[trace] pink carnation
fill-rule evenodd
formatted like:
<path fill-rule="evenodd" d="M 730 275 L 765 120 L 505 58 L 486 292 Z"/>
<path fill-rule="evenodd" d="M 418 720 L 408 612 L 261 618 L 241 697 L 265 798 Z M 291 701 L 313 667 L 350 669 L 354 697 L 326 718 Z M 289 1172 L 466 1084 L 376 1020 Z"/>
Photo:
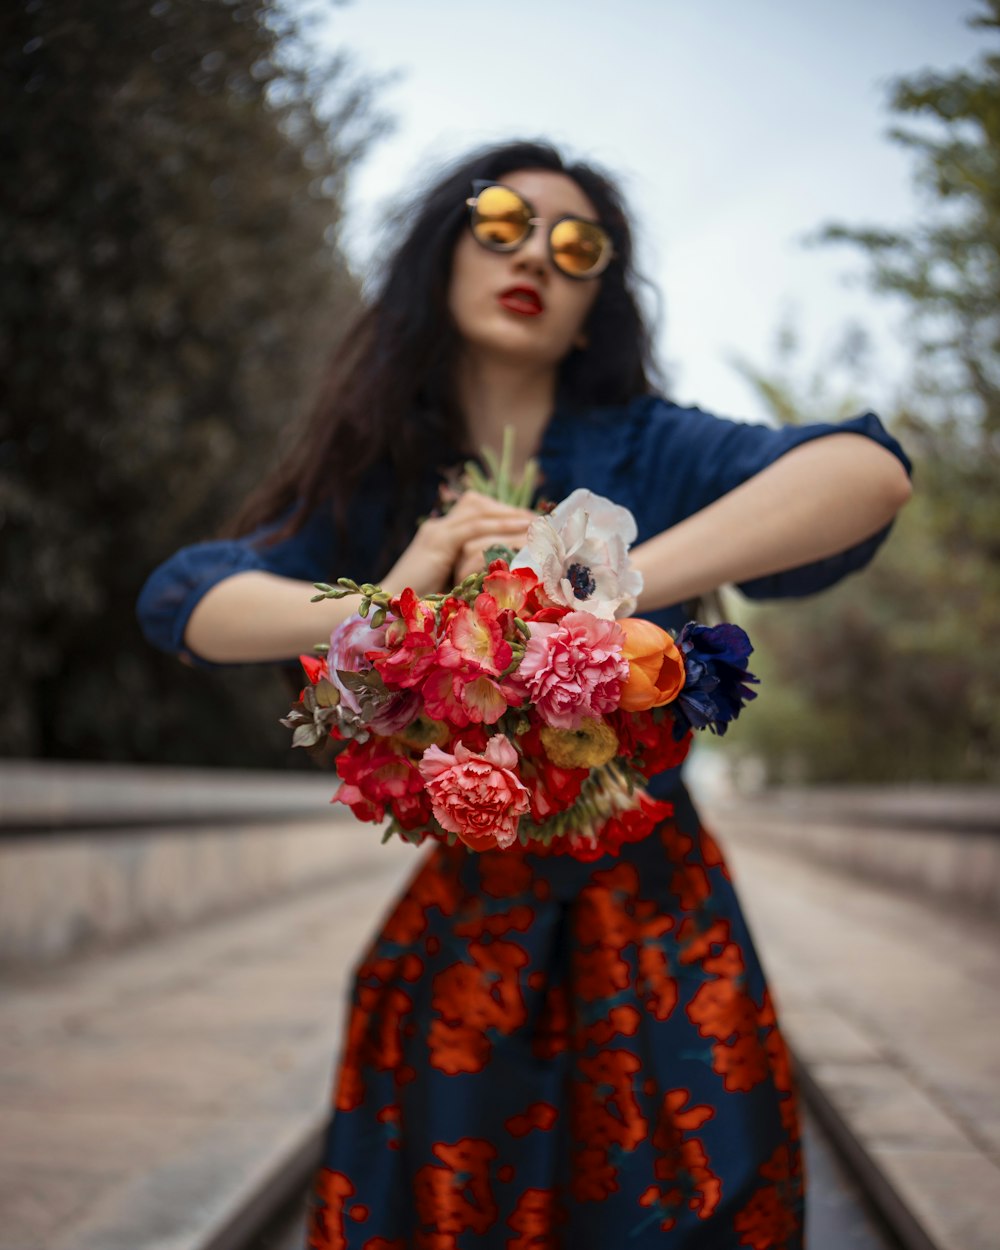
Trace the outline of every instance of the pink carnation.
<path fill-rule="evenodd" d="M 507 738 L 498 734 L 491 737 L 483 753 L 477 755 L 459 741 L 452 755 L 433 745 L 427 748 L 418 767 L 429 794 L 434 815 L 445 830 L 455 833 L 464 843 L 477 850 L 508 847 L 515 841 L 519 817 L 529 809 L 529 793 L 514 771 L 518 761 L 517 753 Z"/>
<path fill-rule="evenodd" d="M 520 665 L 509 681 L 535 705 L 541 719 L 553 728 L 576 729 L 585 718 L 597 718 L 618 708 L 623 683 L 629 678 L 629 665 L 623 654 L 625 634 L 615 620 L 606 620 L 587 612 L 575 611 L 568 613 L 556 622 L 530 622 L 531 635 Z"/>

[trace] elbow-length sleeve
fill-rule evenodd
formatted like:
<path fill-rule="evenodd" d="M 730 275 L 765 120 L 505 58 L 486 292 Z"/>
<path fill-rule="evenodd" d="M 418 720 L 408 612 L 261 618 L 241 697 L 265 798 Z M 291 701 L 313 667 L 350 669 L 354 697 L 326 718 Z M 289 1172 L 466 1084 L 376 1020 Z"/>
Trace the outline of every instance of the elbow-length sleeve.
<path fill-rule="evenodd" d="M 723 418 L 696 407 L 682 408 L 661 399 L 647 400 L 641 417 L 643 453 L 638 459 L 645 480 L 642 497 L 650 502 L 654 532 L 670 527 L 722 497 L 799 445 L 838 433 L 853 433 L 867 437 L 894 454 L 911 477 L 912 463 L 898 441 L 889 433 L 877 415 L 871 410 L 839 423 L 817 423 L 778 427 Z M 753 599 L 805 596 L 828 587 L 868 564 L 892 528 L 892 521 L 876 533 L 842 551 L 801 566 L 738 583 L 741 592 Z"/>
<path fill-rule="evenodd" d="M 195 654 L 185 646 L 184 636 L 189 618 L 198 602 L 214 585 L 232 575 L 249 570 L 265 571 L 301 581 L 321 581 L 332 575 L 337 553 L 336 535 L 332 516 L 324 512 L 314 513 L 294 535 L 269 544 L 266 539 L 280 529 L 294 511 L 294 505 L 277 520 L 239 538 L 199 542 L 180 549 L 150 573 L 138 596 L 136 612 L 143 634 L 152 645 L 171 654 L 182 655 L 201 667 L 219 667 Z"/>

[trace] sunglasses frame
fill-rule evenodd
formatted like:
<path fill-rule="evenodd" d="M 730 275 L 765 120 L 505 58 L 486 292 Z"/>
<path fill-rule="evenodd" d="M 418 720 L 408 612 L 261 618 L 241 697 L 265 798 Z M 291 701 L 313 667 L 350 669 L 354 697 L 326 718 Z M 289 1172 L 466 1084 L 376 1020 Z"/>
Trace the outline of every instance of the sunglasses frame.
<path fill-rule="evenodd" d="M 546 239 L 550 260 L 558 272 L 573 281 L 589 281 L 603 274 L 617 254 L 607 228 L 600 222 L 575 214 L 565 214 L 550 223 Z M 552 235 L 556 227 L 564 221 L 580 222 L 596 227 L 602 231 L 607 240 L 607 248 L 603 255 L 605 259 L 596 270 L 580 274 L 570 273 L 557 262 L 552 243 Z M 526 197 L 514 188 L 499 181 L 478 179 L 472 181 L 473 195 L 464 201 L 468 208 L 470 228 L 474 225 L 478 198 L 488 188 L 498 186 L 516 196 L 524 205 L 529 214 L 526 233 L 513 244 L 491 244 L 480 239 L 472 228 L 472 234 L 475 241 L 486 250 L 502 253 L 514 252 L 524 245 L 532 235 L 536 226 L 544 223 L 546 219 L 535 215 L 535 208 Z"/>

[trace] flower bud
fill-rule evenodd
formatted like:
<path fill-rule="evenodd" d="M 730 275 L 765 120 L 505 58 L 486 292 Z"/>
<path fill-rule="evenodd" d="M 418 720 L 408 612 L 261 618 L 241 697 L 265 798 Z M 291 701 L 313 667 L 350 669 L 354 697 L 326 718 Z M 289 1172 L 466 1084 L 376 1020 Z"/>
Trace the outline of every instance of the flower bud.
<path fill-rule="evenodd" d="M 669 633 L 651 622 L 638 618 L 627 618 L 617 622 L 627 636 L 622 651 L 629 664 L 629 676 L 622 689 L 620 708 L 625 711 L 642 711 L 668 704 L 675 699 L 685 682 L 684 658 Z"/>

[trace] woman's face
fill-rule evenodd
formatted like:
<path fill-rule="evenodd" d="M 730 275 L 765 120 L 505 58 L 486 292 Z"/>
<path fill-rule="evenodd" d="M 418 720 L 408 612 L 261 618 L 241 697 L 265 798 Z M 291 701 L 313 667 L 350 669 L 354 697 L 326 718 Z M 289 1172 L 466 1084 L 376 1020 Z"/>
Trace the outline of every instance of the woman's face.
<path fill-rule="evenodd" d="M 475 240 L 468 225 L 463 229 L 454 250 L 448 297 L 449 309 L 463 339 L 469 345 L 491 353 L 541 365 L 557 366 L 573 347 L 586 345 L 581 330 L 599 291 L 602 279 L 580 280 L 567 277 L 556 268 L 549 257 L 547 239 L 550 222 L 565 215 L 577 215 L 596 220 L 599 216 L 591 200 L 570 177 L 560 173 L 528 168 L 505 174 L 498 180 L 520 192 L 543 221 L 517 250 L 503 253 L 490 251 Z"/>

